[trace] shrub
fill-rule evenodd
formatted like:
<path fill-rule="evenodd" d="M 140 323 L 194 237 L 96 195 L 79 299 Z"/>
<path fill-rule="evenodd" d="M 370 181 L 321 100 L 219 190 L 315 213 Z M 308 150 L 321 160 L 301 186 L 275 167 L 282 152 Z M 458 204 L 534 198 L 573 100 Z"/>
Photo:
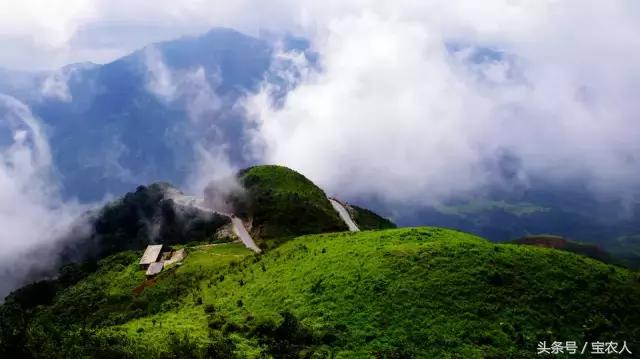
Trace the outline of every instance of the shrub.
<path fill-rule="evenodd" d="M 211 331 L 209 334 L 210 341 L 205 350 L 204 354 L 204 358 L 209 359 L 231 359 L 235 357 L 234 353 L 235 345 L 233 341 L 227 337 L 224 337 L 220 332 L 216 331 Z"/>
<path fill-rule="evenodd" d="M 200 350 L 195 342 L 186 334 L 182 336 L 175 334 L 171 334 L 169 337 L 169 357 L 179 358 L 184 359 L 197 359 L 201 357 Z"/>
<path fill-rule="evenodd" d="M 222 329 L 222 328 L 226 322 L 226 321 L 224 317 L 218 314 L 217 314 L 215 315 L 214 315 L 209 319 L 208 326 L 211 329 Z"/>
<path fill-rule="evenodd" d="M 267 346 L 270 354 L 277 358 L 297 358 L 299 353 L 302 349 L 311 347 L 317 341 L 310 330 L 302 325 L 298 319 L 289 311 L 281 312 L 282 322 L 278 325 L 271 321 L 263 322 L 257 325 L 253 334 L 257 336 L 260 343 Z"/>

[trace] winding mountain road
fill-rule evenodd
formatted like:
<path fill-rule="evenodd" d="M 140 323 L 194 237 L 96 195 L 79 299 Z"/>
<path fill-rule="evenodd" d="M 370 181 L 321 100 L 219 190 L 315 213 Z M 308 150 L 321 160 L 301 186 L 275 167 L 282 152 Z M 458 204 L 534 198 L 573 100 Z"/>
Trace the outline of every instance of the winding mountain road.
<path fill-rule="evenodd" d="M 332 198 L 328 198 L 330 202 L 333 207 L 338 213 L 341 218 L 347 226 L 349 231 L 356 232 L 360 230 L 349 214 L 347 210 L 342 204 L 342 203 Z"/>
<path fill-rule="evenodd" d="M 232 214 L 220 212 L 206 207 L 203 199 L 192 196 L 185 195 L 177 190 L 169 190 L 167 193 L 167 197 L 171 198 L 177 205 L 194 208 L 204 212 L 217 214 L 229 217 L 232 225 L 233 231 L 247 248 L 257 253 L 261 253 L 261 250 L 254 241 L 247 230 L 242 220 L 238 217 Z M 328 199 L 335 210 L 351 232 L 356 232 L 360 230 L 343 204 L 338 200 L 329 197 Z"/>
<path fill-rule="evenodd" d="M 181 206 L 195 208 L 201 211 L 225 216 L 230 218 L 232 225 L 233 231 L 236 235 L 248 249 L 252 250 L 257 253 L 261 253 L 261 249 L 256 244 L 248 232 L 242 220 L 234 215 L 213 210 L 204 206 L 204 200 L 193 196 L 187 196 L 176 190 L 167 191 L 167 196 L 173 200 L 177 204 Z"/>

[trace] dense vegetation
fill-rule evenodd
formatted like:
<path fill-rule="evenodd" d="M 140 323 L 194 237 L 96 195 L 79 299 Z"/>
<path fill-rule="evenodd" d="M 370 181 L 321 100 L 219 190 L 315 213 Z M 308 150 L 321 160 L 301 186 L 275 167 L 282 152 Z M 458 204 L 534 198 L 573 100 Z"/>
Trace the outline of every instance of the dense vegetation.
<path fill-rule="evenodd" d="M 170 244 L 178 244 L 196 241 L 203 241 L 214 240 L 213 236 L 216 230 L 229 222 L 227 217 L 205 213 L 192 209 L 182 209 L 178 211 L 172 200 L 166 197 L 165 192 L 170 185 L 162 183 L 158 183 L 148 186 L 139 186 L 135 192 L 129 192 L 120 199 L 108 204 L 94 215 L 91 221 L 93 229 L 91 236 L 82 241 L 87 244 L 83 247 L 94 246 L 98 258 L 125 250 L 138 250 L 143 248 L 151 242 Z"/>
<path fill-rule="evenodd" d="M 365 208 L 360 207 L 352 204 L 348 204 L 347 207 L 352 218 L 357 225 L 359 229 L 363 230 L 367 230 L 386 229 L 396 228 L 396 226 L 393 222 L 386 218 L 382 217 L 374 212 Z"/>
<path fill-rule="evenodd" d="M 275 357 L 342 358 L 367 357 L 392 358 L 434 357 L 535 357 L 537 341 L 627 340 L 632 350 L 640 345 L 640 278 L 638 273 L 568 252 L 513 244 L 494 244 L 468 234 L 437 228 L 411 228 L 353 233 L 336 233 L 298 237 L 258 257 L 237 244 L 191 247 L 184 265 L 162 275 L 137 295 L 132 291 L 145 280 L 135 264 L 140 252 L 124 252 L 100 261 L 97 271 L 74 285 L 58 289 L 42 284 L 32 290 L 47 293 L 48 301 L 33 304 L 31 295 L 13 294 L 0 309 L 0 353 L 14 356 L 72 357 L 182 357 L 241 358 Z"/>
<path fill-rule="evenodd" d="M 237 199 L 236 210 L 239 215 L 252 220 L 252 237 L 264 239 L 289 237 L 306 234 L 346 230 L 347 228 L 329 202 L 323 190 L 299 173 L 282 166 L 269 165 L 252 167 L 242 171 L 238 175 L 240 181 L 247 193 L 244 197 Z"/>

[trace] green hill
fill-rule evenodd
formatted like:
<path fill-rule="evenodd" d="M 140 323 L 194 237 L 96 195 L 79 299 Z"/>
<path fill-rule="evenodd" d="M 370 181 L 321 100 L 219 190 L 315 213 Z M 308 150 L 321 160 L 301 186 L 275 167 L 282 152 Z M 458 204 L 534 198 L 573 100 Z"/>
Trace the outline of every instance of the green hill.
<path fill-rule="evenodd" d="M 211 242 L 229 240 L 217 236 L 217 230 L 230 223 L 229 217 L 202 211 L 194 207 L 176 206 L 167 191 L 178 191 L 167 183 L 155 183 L 148 186 L 141 186 L 91 214 L 92 234 L 81 240 L 83 248 L 96 247 L 91 249 L 95 257 L 99 258 L 125 250 L 138 250 L 153 242 L 169 244 L 183 244 L 191 242 Z M 237 174 L 238 180 L 246 191 L 230 193 L 227 201 L 231 202 L 237 214 L 247 220 L 252 226 L 251 234 L 256 240 L 273 239 L 280 241 L 303 234 L 320 233 L 346 230 L 346 226 L 330 204 L 323 190 L 299 173 L 282 166 L 256 166 L 241 171 Z M 375 229 L 396 227 L 393 223 L 364 208 L 349 206 L 350 213 L 361 229 Z M 72 246 L 79 241 L 70 241 L 68 252 L 75 255 L 76 249 Z"/>
<path fill-rule="evenodd" d="M 140 252 L 122 252 L 100 261 L 97 270 L 78 282 L 60 280 L 31 285 L 12 295 L 0 309 L 0 352 L 3 357 L 82 357 L 123 358 L 131 357 L 294 358 L 419 358 L 508 358 L 536 357 L 537 341 L 627 341 L 632 351 L 640 349 L 640 276 L 634 272 L 575 254 L 552 249 L 510 244 L 494 244 L 469 234 L 438 228 L 410 228 L 375 231 L 332 233 L 299 237 L 261 255 L 254 255 L 237 244 L 191 247 L 182 267 L 164 272 L 137 296 L 132 290 L 145 280 L 137 265 Z"/>
<path fill-rule="evenodd" d="M 246 190 L 246 196 L 236 199 L 236 212 L 241 216 L 251 220 L 252 226 L 251 234 L 255 238 L 263 239 L 292 237 L 303 234 L 318 233 L 347 230 L 347 228 L 329 202 L 323 190 L 301 174 L 286 167 L 270 165 L 252 167 L 242 171 L 238 175 L 239 181 Z"/>
<path fill-rule="evenodd" d="M 382 217 L 374 212 L 365 208 L 360 207 L 352 204 L 347 204 L 347 208 L 350 214 L 354 221 L 357 225 L 359 229 L 364 230 L 387 229 L 396 228 L 396 226 L 393 222 L 386 218 Z"/>

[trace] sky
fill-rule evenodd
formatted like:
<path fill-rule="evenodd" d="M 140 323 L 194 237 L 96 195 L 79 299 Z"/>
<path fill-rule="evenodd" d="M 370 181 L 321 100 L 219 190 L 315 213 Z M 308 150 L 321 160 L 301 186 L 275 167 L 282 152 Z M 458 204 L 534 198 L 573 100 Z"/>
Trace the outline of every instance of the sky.
<path fill-rule="evenodd" d="M 257 162 L 284 164 L 300 171 L 333 194 L 349 197 L 378 196 L 390 202 L 434 202 L 502 182 L 498 168 L 506 158 L 517 158 L 514 177 L 525 185 L 533 176 L 558 181 L 576 178 L 584 179 L 595 193 L 627 200 L 637 194 L 640 165 L 640 105 L 635 97 L 640 87 L 640 5 L 635 0 L 555 0 L 415 1 L 335 0 L 317 1 L 271 0 L 255 1 L 157 0 L 152 2 L 129 0 L 0 0 L 0 67 L 30 71 L 53 69 L 75 62 L 106 63 L 151 43 L 201 33 L 218 26 L 230 27 L 250 35 L 268 37 L 290 34 L 308 39 L 319 63 L 311 64 L 300 53 L 275 53 L 296 65 L 280 70 L 292 89 L 282 101 L 272 101 L 280 85 L 265 81 L 257 93 L 248 93 L 239 104 L 247 112 L 247 155 Z M 21 124 L 10 128 L 9 145 L 0 154 L 0 198 L 26 204 L 15 212 L 5 207 L 0 214 L 0 224 L 13 223 L 10 237 L 39 238 L 50 223 L 68 223 L 82 206 L 59 199 L 45 134 L 27 108 L 11 99 L 1 98 L 3 122 Z M 169 102 L 187 94 L 191 99 L 190 120 L 198 121 L 206 111 L 219 105 L 214 88 L 201 85 L 202 69 L 173 74 L 151 50 L 146 55 L 152 78 L 147 90 Z M 211 164 L 222 163 L 225 173 L 232 171 L 220 148 L 197 143 L 202 165 L 195 178 L 221 170 Z M 62 100 L 68 100 L 63 81 L 57 78 L 46 88 Z M 28 225 L 34 217 L 41 218 L 42 228 Z"/>

